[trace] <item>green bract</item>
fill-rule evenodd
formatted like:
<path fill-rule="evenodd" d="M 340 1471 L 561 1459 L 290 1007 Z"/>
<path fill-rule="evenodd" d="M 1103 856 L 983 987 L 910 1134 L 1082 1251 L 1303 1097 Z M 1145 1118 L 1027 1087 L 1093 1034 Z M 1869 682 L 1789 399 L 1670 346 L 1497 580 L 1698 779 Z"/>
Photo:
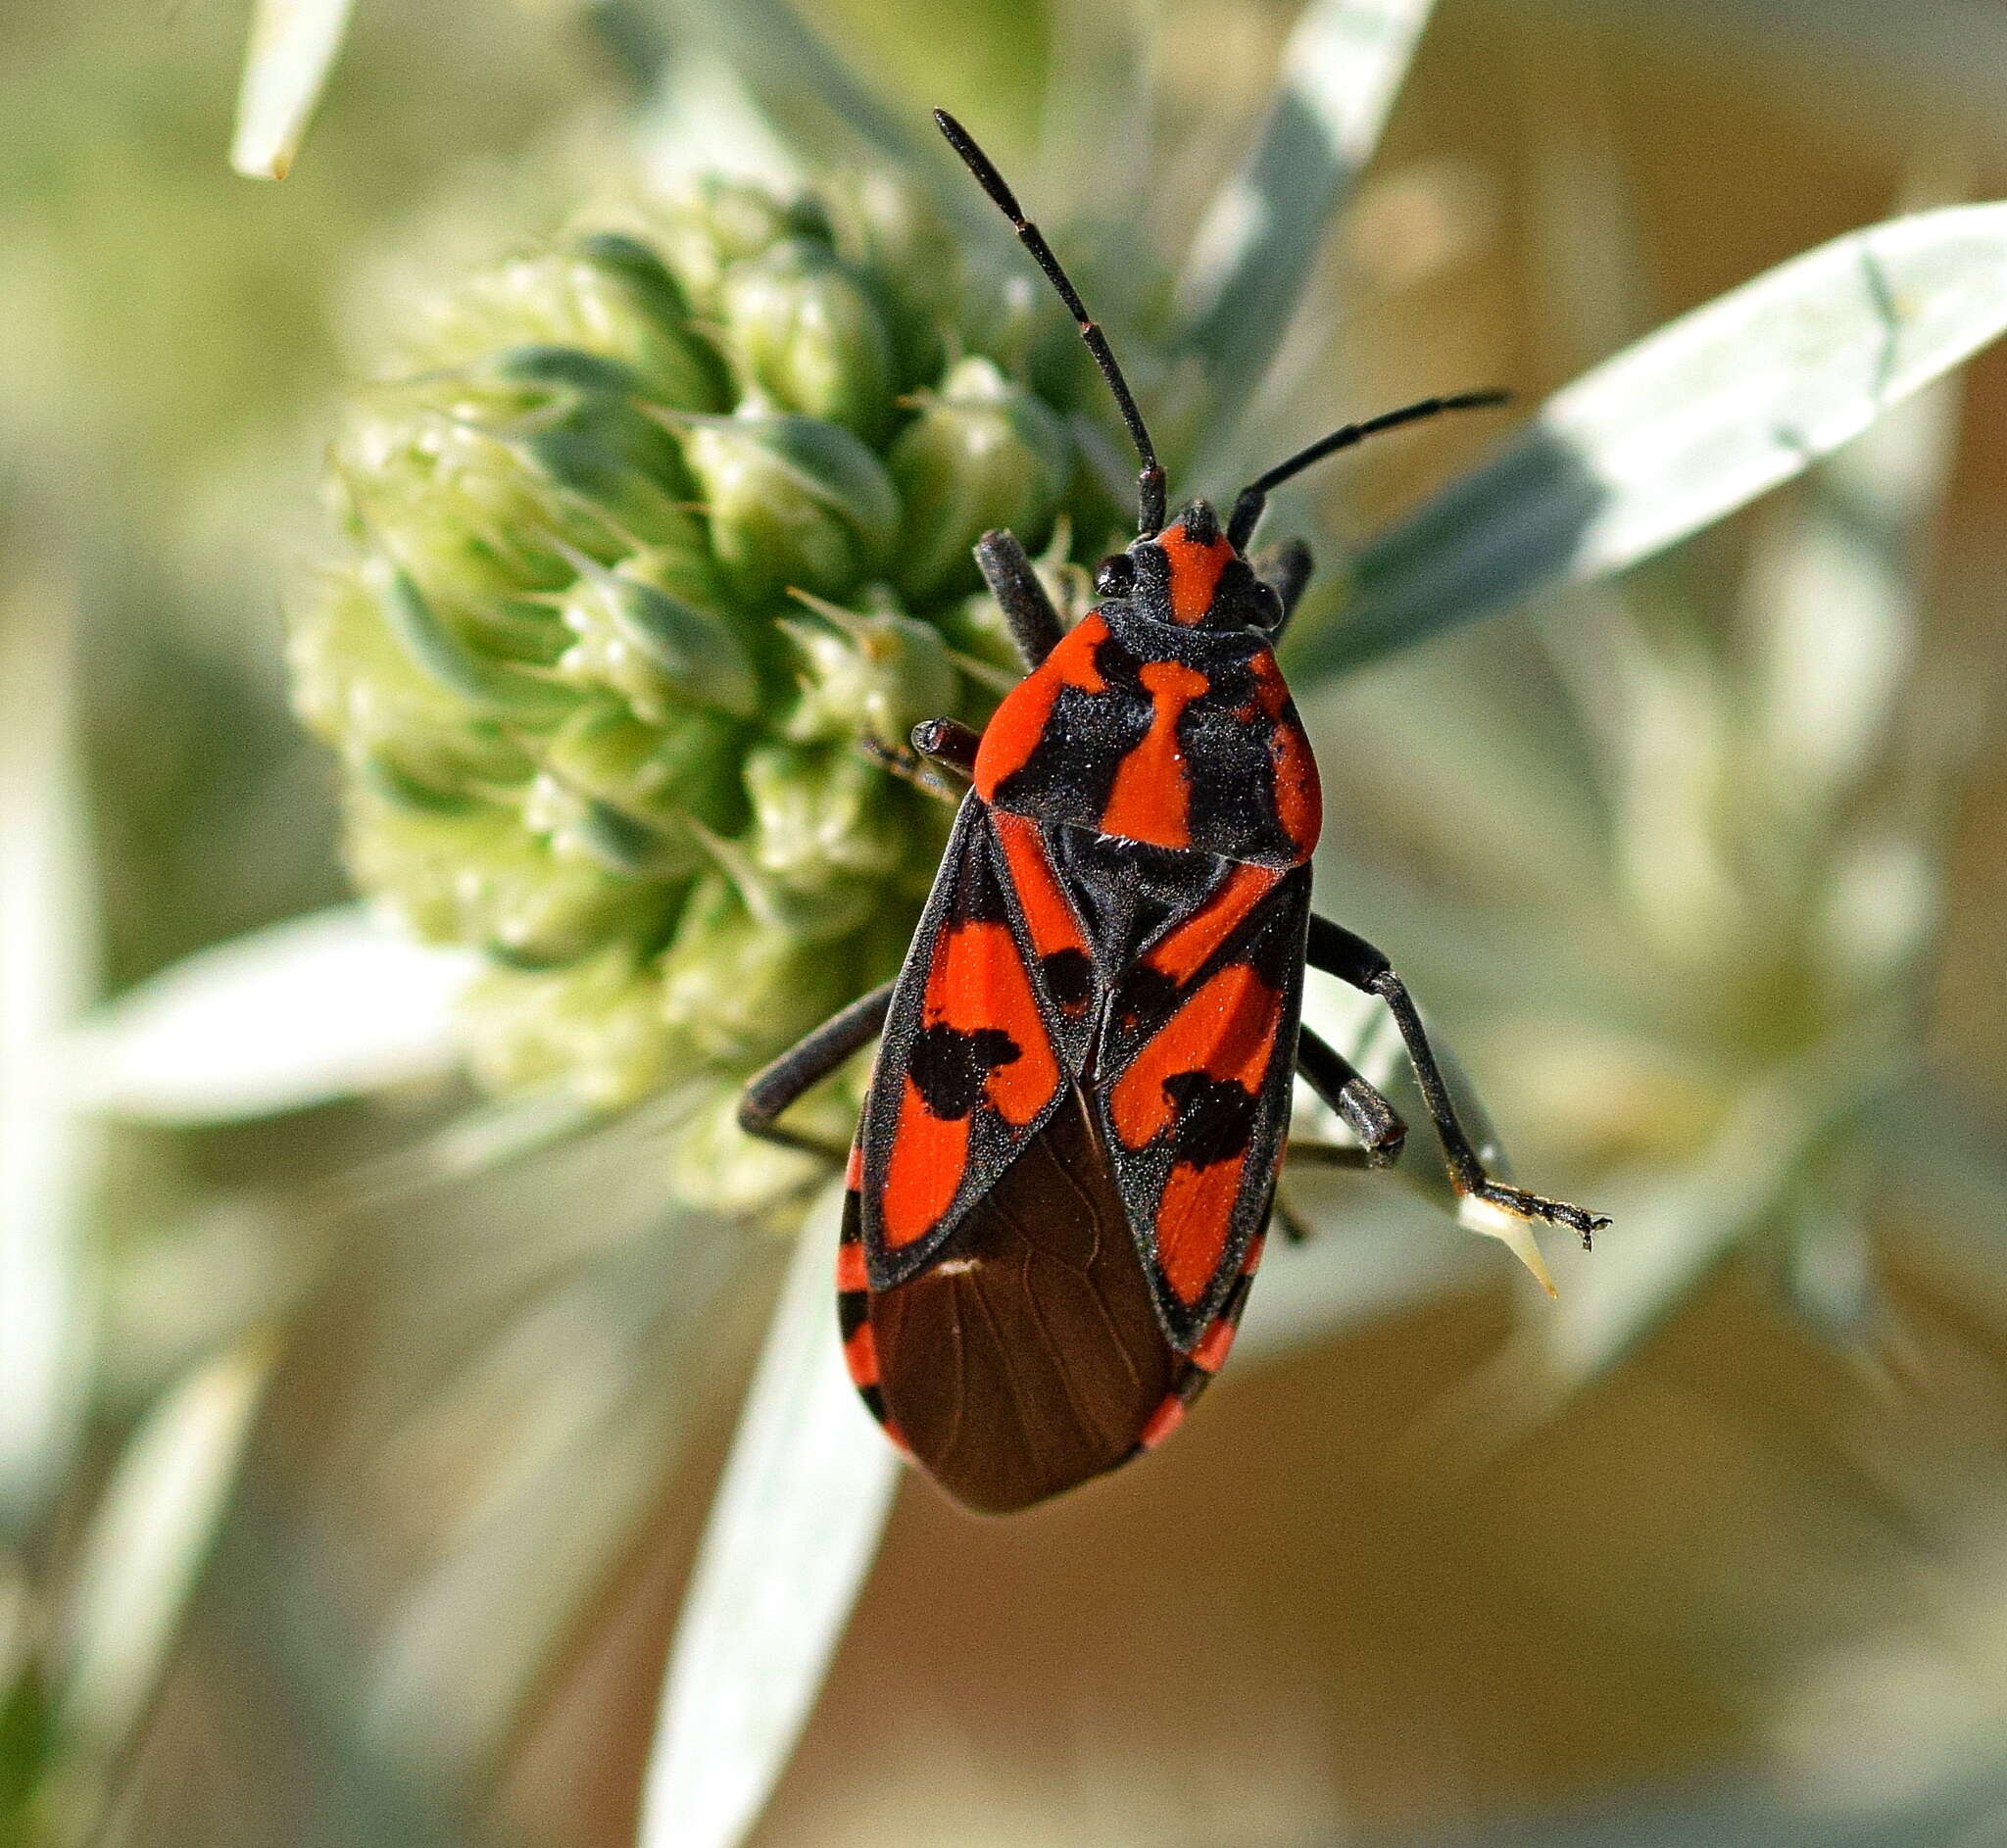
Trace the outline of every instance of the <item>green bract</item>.
<path fill-rule="evenodd" d="M 984 529 L 1006 525 L 1070 579 L 1072 547 L 1114 540 L 1119 511 L 1082 465 L 1068 417 L 1104 405 L 1048 402 L 1017 371 L 1030 345 L 1004 267 L 981 268 L 906 188 L 876 177 L 850 181 L 827 203 L 714 179 L 661 210 L 644 230 L 589 234 L 492 266 L 425 307 L 391 377 L 359 393 L 335 452 L 333 499 L 353 546 L 296 616 L 291 649 L 299 709 L 343 754 L 350 863 L 362 885 L 429 941 L 476 946 L 493 965 L 466 1005 L 474 1070 L 498 1092 L 561 1086 L 610 1109 L 678 1087 L 691 1110 L 665 1164 L 679 1191 L 735 1212 L 767 1203 L 808 1176 L 802 1159 L 747 1142 L 729 1125 L 729 1098 L 745 1076 L 830 1010 L 895 971 L 943 843 L 949 811 L 869 756 L 932 715 L 983 720 L 1009 660 L 969 554 Z M 841 1142 L 842 1097 L 814 1127 Z"/>

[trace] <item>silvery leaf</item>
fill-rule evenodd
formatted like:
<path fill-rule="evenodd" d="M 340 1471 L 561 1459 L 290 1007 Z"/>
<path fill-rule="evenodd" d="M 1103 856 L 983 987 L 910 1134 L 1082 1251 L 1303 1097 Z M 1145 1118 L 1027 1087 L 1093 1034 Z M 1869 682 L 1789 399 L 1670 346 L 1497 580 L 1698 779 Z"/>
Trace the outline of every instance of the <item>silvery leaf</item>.
<path fill-rule="evenodd" d="M 793 1748 L 875 1552 L 900 1471 L 897 1454 L 865 1414 L 844 1376 L 831 1292 L 840 1187 L 828 1191 L 800 1241 L 708 1526 L 672 1647 L 643 1802 L 641 1848 L 733 1848 L 752 1826 Z"/>

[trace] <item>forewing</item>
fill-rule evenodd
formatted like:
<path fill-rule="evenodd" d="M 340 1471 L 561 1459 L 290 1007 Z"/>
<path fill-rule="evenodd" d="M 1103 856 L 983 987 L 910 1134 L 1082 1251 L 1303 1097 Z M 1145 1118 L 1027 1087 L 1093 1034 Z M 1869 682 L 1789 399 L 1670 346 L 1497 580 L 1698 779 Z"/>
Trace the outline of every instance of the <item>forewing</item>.
<path fill-rule="evenodd" d="M 1190 1351 L 1222 1307 L 1267 1216 L 1288 1118 L 1298 1018 L 1309 884 L 1307 867 L 1282 871 L 1242 863 L 1227 865 L 1191 907 L 1147 944 L 1112 995 L 1097 1073 L 1097 1091 L 1109 1156 L 1165 1329 L 1180 1351 Z"/>
<path fill-rule="evenodd" d="M 1084 935 L 1032 825 L 1011 817 L 1003 829 L 979 796 L 966 797 L 891 1005 L 861 1127 L 860 1225 L 872 1288 L 888 1289 L 925 1268 L 974 1201 L 990 1189 L 1050 1114 L 1082 1062 L 1097 986 Z"/>

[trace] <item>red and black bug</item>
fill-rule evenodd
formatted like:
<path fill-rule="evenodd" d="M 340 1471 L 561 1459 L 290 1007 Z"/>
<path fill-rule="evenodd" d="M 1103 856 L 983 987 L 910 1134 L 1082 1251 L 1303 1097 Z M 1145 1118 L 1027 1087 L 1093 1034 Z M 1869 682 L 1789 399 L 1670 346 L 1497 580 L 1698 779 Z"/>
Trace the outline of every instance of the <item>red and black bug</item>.
<path fill-rule="evenodd" d="M 1406 1130 L 1388 1102 L 1298 1018 L 1306 962 L 1384 999 L 1400 1030 L 1457 1191 L 1589 1236 L 1604 1219 L 1493 1180 L 1461 1127 L 1408 992 L 1381 951 L 1310 911 L 1310 859 L 1322 822 L 1318 770 L 1273 653 L 1310 571 L 1305 548 L 1282 547 L 1261 576 L 1244 554 L 1274 486 L 1374 431 L 1500 398 L 1495 392 L 1429 400 L 1330 434 L 1243 490 L 1225 523 L 1200 500 L 1167 523 L 1163 472 L 1121 370 L 1064 272 L 995 169 L 956 122 L 937 111 L 938 123 L 1062 297 L 1116 398 L 1140 458 L 1138 539 L 1099 567 L 1097 608 L 1065 632 L 1016 540 L 986 534 L 976 555 L 1029 669 L 978 737 L 950 719 L 915 728 L 914 751 L 970 782 L 902 975 L 846 1009 L 751 1083 L 740 1113 L 745 1128 L 787 1141 L 778 1113 L 875 1035 L 881 1045 L 854 1148 L 837 1276 L 841 1324 L 852 1378 L 889 1435 L 963 1504 L 988 1513 L 1020 1509 L 1115 1467 L 1167 1435 L 1224 1360 L 1259 1259 L 1299 1072 L 1358 1138 L 1322 1155 L 1370 1168 L 1397 1158 Z"/>

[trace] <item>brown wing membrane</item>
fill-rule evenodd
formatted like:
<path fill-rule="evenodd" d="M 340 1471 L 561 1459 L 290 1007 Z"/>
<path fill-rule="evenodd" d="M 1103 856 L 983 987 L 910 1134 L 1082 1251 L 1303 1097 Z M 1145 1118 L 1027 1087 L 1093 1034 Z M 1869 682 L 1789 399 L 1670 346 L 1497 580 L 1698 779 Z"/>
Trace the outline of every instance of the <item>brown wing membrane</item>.
<path fill-rule="evenodd" d="M 904 1284 L 871 1293 L 868 1311 L 884 1415 L 919 1462 L 957 1499 L 980 1512 L 1012 1512 L 1123 1463 L 1179 1378 L 1182 1360 L 1163 1336 L 1123 1207 L 1083 1097 L 1074 1089 L 962 1222 L 929 1267 Z"/>

